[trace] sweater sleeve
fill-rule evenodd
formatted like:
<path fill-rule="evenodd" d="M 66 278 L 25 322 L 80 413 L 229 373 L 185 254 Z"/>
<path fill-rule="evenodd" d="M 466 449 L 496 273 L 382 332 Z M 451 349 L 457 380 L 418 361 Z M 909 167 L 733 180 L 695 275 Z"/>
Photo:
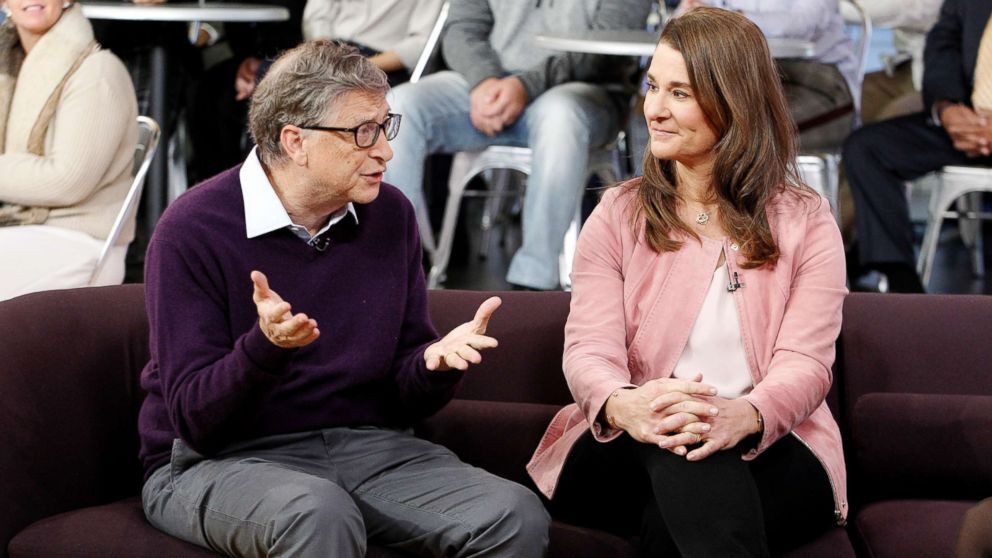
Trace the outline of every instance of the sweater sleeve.
<path fill-rule="evenodd" d="M 571 392 L 591 427 L 596 421 L 609 395 L 618 388 L 632 387 L 625 334 L 623 254 L 621 228 L 629 225 L 616 210 L 620 202 L 615 194 L 622 186 L 609 191 L 584 225 L 579 239 L 573 264 L 573 279 L 570 309 L 565 328 L 564 373 Z M 602 434 L 593 428 L 592 433 L 597 439 L 604 440 L 614 437 L 618 433 Z"/>
<path fill-rule="evenodd" d="M 845 285 L 846 275 L 843 245 L 837 225 L 825 200 L 821 200 L 820 206 L 808 215 L 802 244 L 796 254 L 797 261 L 789 290 L 789 296 L 766 374 L 744 398 L 759 410 L 764 422 L 764 435 L 756 449 L 759 453 L 804 422 L 824 401 L 832 382 L 831 368 L 835 355 L 835 343 L 840 331 L 843 301 L 847 292 Z"/>
<path fill-rule="evenodd" d="M 0 155 L 0 201 L 22 205 L 46 207 L 69 207 L 85 200 L 101 187 L 111 165 L 122 149 L 134 150 L 134 146 L 123 145 L 135 123 L 136 103 L 133 87 L 122 64 L 109 53 L 98 53 L 93 55 L 71 76 L 64 89 L 49 130 L 50 143 L 46 138 L 46 153 L 42 156 L 26 153 L 8 153 Z"/>
<path fill-rule="evenodd" d="M 413 208 L 404 200 L 407 207 L 406 236 L 408 243 L 408 260 L 406 281 L 407 299 L 405 313 L 393 363 L 399 399 L 407 417 L 412 422 L 427 417 L 441 409 L 453 397 L 456 386 L 463 374 L 459 370 L 444 371 L 431 371 L 426 368 L 424 353 L 428 346 L 438 340 L 438 335 L 429 317 L 426 285 L 422 265 L 422 250 Z"/>
<path fill-rule="evenodd" d="M 531 101 L 552 87 L 573 81 L 603 83 L 610 79 L 619 78 L 617 69 L 625 66 L 625 60 L 618 56 L 577 53 L 561 53 L 548 58 L 539 66 L 521 73 L 517 76 L 522 82 Z M 642 0 L 603 0 L 598 5 L 589 28 L 595 30 L 644 29 L 651 4 Z"/>
<path fill-rule="evenodd" d="M 491 77 L 501 77 L 506 74 L 498 56 L 488 39 L 494 24 L 494 17 L 487 0 L 458 0 L 451 3 L 448 19 L 442 42 L 442 50 L 445 61 L 449 68 L 463 75 L 472 89 L 482 81 Z"/>
<path fill-rule="evenodd" d="M 171 239 L 153 238 L 146 256 L 146 302 L 149 318 L 152 355 L 158 367 L 162 393 L 172 425 L 183 440 L 199 453 L 209 455 L 237 437 L 239 430 L 251 424 L 276 386 L 294 350 L 281 349 L 270 343 L 256 324 L 235 339 L 230 338 L 223 279 L 211 272 L 211 264 L 194 248 Z M 244 304 L 253 305 L 250 297 Z"/>

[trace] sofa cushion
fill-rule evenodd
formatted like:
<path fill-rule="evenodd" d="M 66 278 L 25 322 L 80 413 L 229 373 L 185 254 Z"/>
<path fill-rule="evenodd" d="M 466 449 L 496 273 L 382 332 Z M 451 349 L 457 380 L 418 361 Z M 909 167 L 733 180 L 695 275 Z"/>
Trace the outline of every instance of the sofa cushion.
<path fill-rule="evenodd" d="M 103 558 L 117 556 L 127 556 L 131 558 L 198 557 L 217 557 L 217 554 L 162 533 L 150 525 L 145 518 L 137 497 L 109 504 L 77 510 L 48 517 L 29 526 L 13 538 L 9 547 L 10 558 Z"/>
<path fill-rule="evenodd" d="M 985 372 L 992 357 L 992 343 L 987 343 L 989 318 L 992 314 L 992 297 L 965 295 L 935 295 L 852 293 L 845 300 L 838 358 L 842 428 L 846 429 L 858 397 L 870 393 L 928 393 L 992 395 L 992 375 Z"/>
<path fill-rule="evenodd" d="M 9 558 L 106 558 L 111 557 L 146 558 L 215 558 L 221 555 L 200 547 L 172 537 L 155 529 L 146 520 L 136 497 L 106 505 L 87 508 L 57 515 L 41 520 L 22 531 L 12 540 L 9 549 Z M 403 558 L 403 554 L 385 548 L 372 546 L 368 550 L 365 558 Z"/>
<path fill-rule="evenodd" d="M 846 530 L 840 527 L 834 527 L 825 532 L 815 539 L 784 554 L 781 558 L 855 558 L 856 554 Z"/>
<path fill-rule="evenodd" d="M 449 448 L 465 462 L 500 476 L 534 488 L 524 468 L 554 415 L 562 407 L 555 405 L 484 401 L 471 401 L 455 399 L 435 415 L 416 428 L 417 435 Z"/>
<path fill-rule="evenodd" d="M 992 492 L 992 396 L 891 393 L 874 393 L 860 397 L 855 405 L 852 438 L 862 495 L 866 499 L 938 497 L 942 499 L 978 499 Z"/>
<path fill-rule="evenodd" d="M 953 555 L 954 545 L 964 514 L 976 502 L 936 500 L 890 500 L 872 504 L 859 511 L 855 516 L 854 529 L 866 555 L 875 558 L 944 558 Z"/>
<path fill-rule="evenodd" d="M 499 347 L 483 352 L 483 362 L 472 367 L 461 381 L 456 397 L 464 399 L 558 404 L 563 405 L 573 402 L 562 372 L 562 355 L 564 344 L 564 324 L 569 310 L 570 292 L 493 292 L 433 290 L 429 294 L 429 308 L 432 321 L 442 336 L 456 326 L 471 319 L 475 310 L 482 301 L 493 295 L 503 296 L 503 305 L 493 314 L 487 333 L 499 341 Z"/>

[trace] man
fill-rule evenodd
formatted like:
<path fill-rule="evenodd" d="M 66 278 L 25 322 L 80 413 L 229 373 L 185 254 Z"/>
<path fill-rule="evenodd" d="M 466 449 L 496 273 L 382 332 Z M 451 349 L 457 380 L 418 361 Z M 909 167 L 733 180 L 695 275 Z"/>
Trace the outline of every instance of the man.
<path fill-rule="evenodd" d="M 992 0 L 945 0 L 937 22 L 928 35 L 925 48 L 923 89 L 924 111 L 865 127 L 856 132 L 844 143 L 843 160 L 854 198 L 860 263 L 864 272 L 874 271 L 885 275 L 889 292 L 923 292 L 923 287 L 915 269 L 913 234 L 904 182 L 949 165 L 976 164 L 989 165 L 992 141 L 988 113 L 971 107 L 971 97 L 977 69 L 979 46 L 992 9 Z"/>
<path fill-rule="evenodd" d="M 416 221 L 408 200 L 381 180 L 401 118 L 389 112 L 386 76 L 352 47 L 318 40 L 302 44 L 276 61 L 255 92 L 248 120 L 257 145 L 243 165 L 223 173 L 186 193 L 166 211 L 149 246 L 146 291 L 152 355 L 140 382 L 148 394 L 138 418 L 146 476 L 142 502 L 150 523 L 172 535 L 232 556 L 362 557 L 369 541 L 411 553 L 444 556 L 544 556 L 550 521 L 539 499 L 526 488 L 460 462 L 449 450 L 412 436 L 409 425 L 441 408 L 450 398 L 463 370 L 481 361 L 479 351 L 497 344 L 484 330 L 500 299 L 485 300 L 474 318 L 439 340 L 429 320 Z"/>
<path fill-rule="evenodd" d="M 559 288 L 558 258 L 566 231 L 573 218 L 586 182 L 589 151 L 615 138 L 625 112 L 637 63 L 631 59 L 549 51 L 535 46 L 532 37 L 543 32 L 580 31 L 590 29 L 643 29 L 651 3 L 646 0 L 597 0 L 526 2 L 503 0 L 462 0 L 452 3 L 442 47 L 444 59 L 452 71 L 440 72 L 393 90 L 392 107 L 403 115 L 410 132 L 395 141 L 396 161 L 387 171 L 386 180 L 397 185 L 416 205 L 423 205 L 424 158 L 429 154 L 481 150 L 493 145 L 527 146 L 534 152 L 523 211 L 523 244 L 511 261 L 506 281 L 520 287 L 545 290 Z"/>
<path fill-rule="evenodd" d="M 800 147 L 805 151 L 837 149 L 850 132 L 855 122 L 855 107 L 860 96 L 861 83 L 857 74 L 857 62 L 851 42 L 844 33 L 844 23 L 836 0 L 682 0 L 676 14 L 704 5 L 713 5 L 740 12 L 758 25 L 766 37 L 805 40 L 813 43 L 814 52 L 810 58 L 799 60 L 783 59 L 777 60 L 790 109 L 800 132 Z"/>

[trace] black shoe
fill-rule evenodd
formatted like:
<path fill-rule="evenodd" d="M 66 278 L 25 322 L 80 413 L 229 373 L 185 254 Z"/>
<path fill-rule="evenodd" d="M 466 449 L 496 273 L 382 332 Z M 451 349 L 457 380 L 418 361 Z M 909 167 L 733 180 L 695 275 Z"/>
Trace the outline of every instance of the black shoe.
<path fill-rule="evenodd" d="M 904 264 L 885 264 L 878 266 L 878 270 L 886 276 L 888 284 L 887 292 L 896 293 L 926 293 L 919 276 L 914 267 Z"/>
<path fill-rule="evenodd" d="M 509 283 L 511 290 L 516 291 L 541 291 L 543 290 L 513 283 Z"/>

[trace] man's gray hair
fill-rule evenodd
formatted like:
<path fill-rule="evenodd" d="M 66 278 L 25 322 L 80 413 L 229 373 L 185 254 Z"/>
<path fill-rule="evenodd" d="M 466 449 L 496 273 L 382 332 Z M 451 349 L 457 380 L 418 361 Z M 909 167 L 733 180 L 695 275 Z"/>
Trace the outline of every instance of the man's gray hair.
<path fill-rule="evenodd" d="M 386 75 L 353 46 L 333 41 L 318 40 L 305 42 L 279 56 L 254 91 L 249 110 L 249 128 L 257 146 L 260 159 L 267 164 L 280 163 L 287 158 L 280 145 L 280 132 L 285 125 L 312 125 L 320 123 L 334 108 L 339 98 L 350 92 L 363 92 L 385 95 L 389 89 Z"/>

